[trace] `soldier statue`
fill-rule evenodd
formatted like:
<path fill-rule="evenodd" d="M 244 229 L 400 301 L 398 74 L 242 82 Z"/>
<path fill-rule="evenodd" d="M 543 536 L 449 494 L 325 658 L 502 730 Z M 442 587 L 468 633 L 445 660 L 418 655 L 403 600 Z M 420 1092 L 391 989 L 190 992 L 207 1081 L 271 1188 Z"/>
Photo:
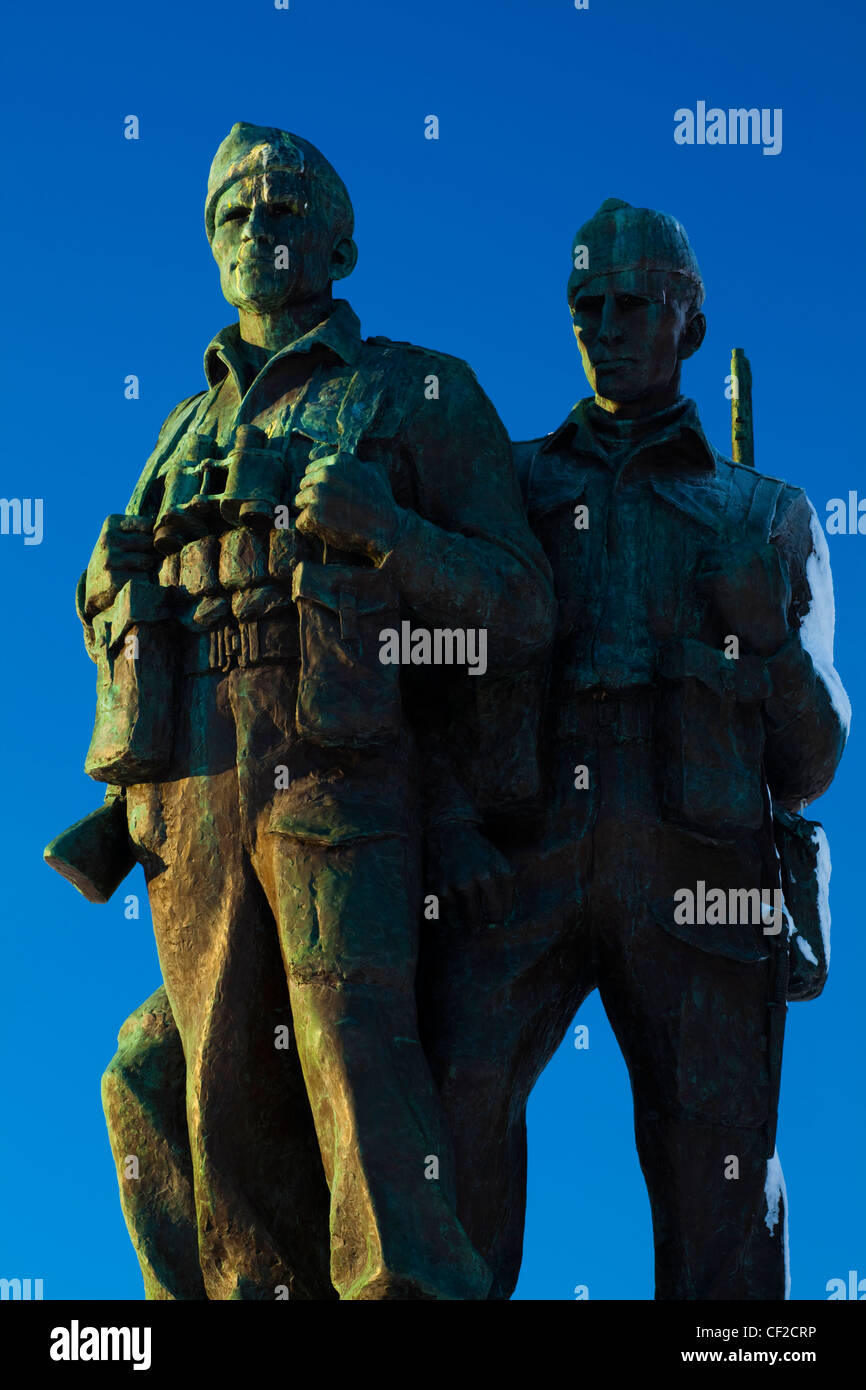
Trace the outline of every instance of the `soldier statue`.
<path fill-rule="evenodd" d="M 508 439 L 493 408 L 463 361 L 384 338 L 362 339 L 355 313 L 331 291 L 356 265 L 352 204 L 337 172 L 310 142 L 277 129 L 237 123 L 218 149 L 210 171 L 204 220 L 225 297 L 239 315 L 205 350 L 206 387 L 169 414 L 124 515 L 108 516 L 78 591 L 78 609 L 98 672 L 97 717 L 86 770 L 108 786 L 106 806 L 51 844 L 46 857 L 90 896 L 104 901 L 135 858 L 144 868 L 164 985 L 121 1030 L 119 1051 L 104 1080 L 104 1098 L 124 1210 L 151 1299 L 485 1299 L 492 1276 L 457 1217 L 453 1155 L 439 1097 L 419 1035 L 415 977 L 425 903 L 436 903 L 428 843 L 447 861 L 459 844 L 460 888 L 473 888 L 478 921 L 502 920 L 509 867 L 477 830 L 484 789 L 455 775 L 448 725 L 465 711 L 480 728 L 485 698 L 502 708 L 552 640 L 554 612 L 548 567 L 525 519 Z M 519 801 L 534 780 L 531 728 L 515 719 L 520 744 L 488 796 Z M 484 633 L 486 671 L 461 668 L 457 635 Z M 382 634 L 409 633 L 411 654 L 384 660 Z M 453 669 L 435 668 L 435 635 L 445 633 Z"/>
<path fill-rule="evenodd" d="M 544 721 L 547 792 L 532 814 L 487 826 L 515 869 L 515 906 L 498 943 L 477 934 L 426 938 L 422 966 L 424 1035 L 456 1146 L 459 1216 L 493 1273 L 492 1297 L 509 1298 L 520 1267 L 525 1197 L 527 1097 L 586 997 L 597 988 L 632 1079 L 637 1147 L 653 1211 L 657 1299 L 783 1299 L 788 1288 L 785 1196 L 775 1137 L 786 1000 L 818 994 L 827 964 L 826 839 L 800 812 L 830 786 L 846 739 L 850 709 L 832 662 L 833 601 L 826 540 L 804 491 L 721 456 L 707 440 L 694 402 L 680 394 L 681 369 L 705 338 L 704 283 L 686 232 L 673 217 L 610 198 L 575 235 L 567 302 L 590 391 L 553 433 L 514 448 L 529 517 L 553 570 L 559 614 Z"/>

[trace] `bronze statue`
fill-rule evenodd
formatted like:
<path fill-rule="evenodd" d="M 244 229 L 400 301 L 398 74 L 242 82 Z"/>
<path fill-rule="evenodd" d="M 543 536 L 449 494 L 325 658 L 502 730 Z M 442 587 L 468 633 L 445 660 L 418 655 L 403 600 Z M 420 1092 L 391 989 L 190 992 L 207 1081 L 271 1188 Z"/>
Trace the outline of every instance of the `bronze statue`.
<path fill-rule="evenodd" d="M 749 468 L 744 397 L 734 464 L 709 445 L 693 402 L 680 395 L 681 365 L 704 340 L 703 281 L 686 233 L 674 218 L 611 199 L 576 234 L 567 299 L 591 391 L 550 436 L 510 448 L 494 410 L 463 362 L 383 338 L 362 341 L 353 311 L 330 290 L 356 263 L 351 204 L 340 178 L 313 145 L 277 130 L 237 124 L 215 155 L 205 221 L 226 297 L 240 316 L 206 351 L 207 387 L 169 415 L 124 516 L 108 517 L 77 595 L 88 649 L 98 664 L 98 710 L 86 770 L 107 785 L 105 805 L 49 845 L 47 859 L 94 900 L 105 901 L 137 858 L 147 879 L 164 984 L 125 1024 L 102 1087 L 123 1206 L 151 1299 L 508 1299 L 520 1269 L 525 1202 L 527 1097 L 582 1002 L 597 986 L 631 1073 L 639 1154 L 651 1196 L 659 1299 L 780 1299 L 786 1295 L 785 1202 L 775 1132 L 786 1001 L 818 994 L 826 973 L 824 836 L 800 811 L 829 786 L 844 745 L 850 709 L 832 663 L 832 592 L 824 537 L 804 492 Z"/>
<path fill-rule="evenodd" d="M 99 898 L 123 869 L 123 802 L 133 854 L 144 865 L 164 985 L 126 1024 L 103 1090 L 125 1212 L 151 1298 L 484 1299 L 492 1277 L 456 1217 L 451 1144 L 418 1030 L 414 977 L 435 866 L 425 863 L 425 827 L 461 843 L 478 896 L 477 915 L 502 914 L 509 867 L 466 821 L 447 743 L 435 726 L 444 708 L 476 705 L 475 684 L 495 686 L 545 652 L 554 624 L 548 569 L 523 514 L 508 438 L 469 368 L 456 358 L 379 338 L 363 340 L 349 303 L 332 299 L 332 283 L 349 275 L 356 261 L 351 201 L 339 176 L 311 143 L 276 129 L 236 124 L 218 150 L 209 175 L 205 220 L 223 291 L 239 318 L 211 341 L 204 358 L 208 386 L 169 414 L 125 514 L 107 518 L 77 596 L 89 651 L 99 662 L 97 720 L 86 769 L 111 787 L 107 823 L 122 862 L 93 866 L 93 818 L 84 827 L 86 872 L 72 864 L 68 841 L 48 847 L 51 860 Z M 509 780 L 532 779 L 534 750 L 529 741 Z M 140 1176 L 127 1178 L 125 1156 L 139 1156 Z M 404 654 L 385 637 L 410 631 Z"/>
<path fill-rule="evenodd" d="M 584 999 L 597 987 L 632 1077 L 638 1150 L 652 1205 L 658 1299 L 780 1299 L 786 1297 L 785 1200 L 775 1135 L 786 1000 L 819 993 L 825 973 L 823 832 L 798 813 L 829 786 L 844 746 L 850 709 L 832 662 L 833 603 L 826 540 L 802 490 L 721 457 L 703 433 L 695 404 L 680 394 L 681 368 L 705 337 L 704 284 L 686 234 L 676 219 L 611 198 L 576 234 L 567 297 L 584 370 L 592 391 L 548 437 L 514 446 L 529 516 L 553 569 L 559 614 L 545 718 L 547 791 L 533 818 L 503 823 L 491 833 L 516 870 L 516 902 L 498 955 L 483 938 L 425 939 L 426 1040 L 456 1144 L 460 1219 L 494 1272 L 493 1296 L 509 1297 L 520 1266 L 525 1190 L 527 1097 Z"/>

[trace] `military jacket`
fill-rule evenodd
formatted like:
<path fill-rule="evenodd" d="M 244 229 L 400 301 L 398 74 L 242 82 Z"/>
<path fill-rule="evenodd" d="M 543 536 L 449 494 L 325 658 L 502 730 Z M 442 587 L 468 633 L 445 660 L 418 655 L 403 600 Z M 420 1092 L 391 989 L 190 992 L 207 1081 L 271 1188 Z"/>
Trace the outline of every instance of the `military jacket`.
<path fill-rule="evenodd" d="M 482 726 L 480 685 L 495 690 L 500 673 L 533 665 L 549 645 L 555 621 L 548 565 L 525 519 L 506 434 L 470 368 L 457 358 L 384 339 L 361 340 L 359 322 L 346 301 L 338 300 L 325 322 L 272 356 L 251 381 L 236 323 L 215 336 L 204 357 L 208 389 L 184 401 L 168 416 L 126 511 L 151 519 L 158 535 L 168 491 L 191 458 L 205 458 L 213 519 L 161 563 L 158 585 L 170 595 L 172 620 L 185 632 L 181 657 L 185 675 L 267 661 L 301 660 L 296 614 L 299 598 L 327 601 L 318 590 L 334 573 L 327 566 L 371 567 L 366 557 L 324 552 L 315 538 L 298 536 L 291 521 L 264 529 L 219 515 L 220 497 L 231 484 L 231 450 L 242 425 L 260 430 L 269 506 L 289 511 L 310 456 L 343 449 L 384 467 L 401 514 L 400 537 L 375 570 L 398 597 L 399 610 L 375 613 L 382 587 L 374 573 L 359 583 L 374 622 L 398 621 L 436 629 L 485 628 L 489 674 L 469 683 L 476 726 Z M 505 775 L 532 782 L 532 735 L 520 712 L 512 722 L 522 741 Z M 92 656 L 95 627 L 83 608 L 83 581 L 77 600 Z M 355 702 L 376 701 L 372 685 Z M 308 578 L 299 584 L 299 562 L 304 559 Z"/>
<path fill-rule="evenodd" d="M 580 401 L 561 427 L 543 439 L 516 444 L 515 455 L 531 523 L 552 565 L 559 610 L 551 683 L 551 724 L 565 738 L 577 732 L 582 696 L 635 689 L 656 690 L 660 695 L 657 733 L 665 815 L 704 831 L 758 829 L 766 812 L 765 781 L 778 801 L 796 811 L 827 788 L 842 753 L 850 710 L 832 660 L 833 603 L 826 540 L 804 491 L 724 459 L 707 441 L 693 401 L 682 398 L 652 419 L 613 427 L 591 399 Z M 742 541 L 777 546 L 791 577 L 788 642 L 770 659 L 744 651 L 731 660 L 712 624 L 698 576 L 705 556 Z"/>

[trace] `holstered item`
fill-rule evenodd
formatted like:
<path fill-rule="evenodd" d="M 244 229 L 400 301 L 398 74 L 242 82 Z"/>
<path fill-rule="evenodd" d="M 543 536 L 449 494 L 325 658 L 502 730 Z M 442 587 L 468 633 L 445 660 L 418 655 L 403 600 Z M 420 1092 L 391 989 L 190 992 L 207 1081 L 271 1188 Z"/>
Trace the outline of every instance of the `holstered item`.
<path fill-rule="evenodd" d="M 827 896 L 830 868 L 825 836 L 822 825 L 773 805 L 773 827 L 775 843 L 780 862 L 783 899 L 795 929 L 789 943 L 789 969 L 787 997 L 791 1002 L 809 1000 L 819 996 L 827 980 L 829 961 L 829 911 Z"/>
<path fill-rule="evenodd" d="M 128 834 L 125 796 L 113 796 L 109 795 L 105 803 L 54 838 L 44 849 L 44 861 L 69 881 L 89 902 L 104 903 L 108 901 L 122 880 L 131 872 L 136 862 Z"/>
<path fill-rule="evenodd" d="M 304 737 L 322 745 L 351 748 L 380 744 L 394 738 L 399 731 L 401 710 L 399 666 L 380 662 L 381 630 L 399 625 L 399 599 L 387 575 L 382 570 L 303 561 L 294 570 L 292 593 L 299 615 L 301 663 L 296 715 L 297 730 Z"/>
<path fill-rule="evenodd" d="M 157 780 L 168 771 L 172 752 L 176 670 L 176 645 L 174 624 L 170 622 L 166 591 L 144 577 L 134 577 L 121 590 L 112 606 L 93 620 L 94 642 L 97 664 L 97 708 L 93 734 L 84 769 L 95 780 L 125 785 Z"/>

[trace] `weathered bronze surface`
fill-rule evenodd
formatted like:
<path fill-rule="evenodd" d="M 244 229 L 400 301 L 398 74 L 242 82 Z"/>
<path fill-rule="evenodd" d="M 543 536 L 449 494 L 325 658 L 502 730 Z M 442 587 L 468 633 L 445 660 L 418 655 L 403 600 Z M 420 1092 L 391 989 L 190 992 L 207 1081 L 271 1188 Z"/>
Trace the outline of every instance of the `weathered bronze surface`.
<path fill-rule="evenodd" d="M 465 1228 L 494 1271 L 493 1291 L 509 1296 L 519 1271 L 525 1195 L 527 1097 L 583 1001 L 597 987 L 631 1075 L 638 1151 L 654 1215 L 657 1299 L 784 1299 L 787 1287 L 785 1191 L 775 1138 L 786 999 L 814 998 L 826 976 L 826 840 L 799 812 L 829 786 L 844 745 L 850 709 L 832 662 L 833 609 L 826 540 L 803 491 L 723 458 L 706 440 L 694 403 L 680 395 L 681 366 L 704 340 L 703 281 L 685 232 L 673 218 L 611 199 L 576 233 L 568 299 L 585 374 L 593 391 L 550 436 L 514 446 L 528 513 L 553 569 L 559 616 L 544 721 L 545 796 L 533 822 L 505 822 L 493 837 L 516 871 L 515 905 L 497 956 L 478 935 L 462 937 L 456 950 L 426 936 L 421 978 L 432 1026 L 426 1040 L 454 1136 Z"/>
<path fill-rule="evenodd" d="M 592 392 L 551 436 L 511 448 L 494 410 L 464 362 L 402 343 L 361 338 L 357 318 L 331 287 L 355 267 L 352 208 L 342 180 L 310 142 L 277 130 L 237 124 L 217 152 L 209 178 L 205 222 L 226 298 L 239 315 L 206 349 L 207 387 L 170 413 L 124 515 L 106 518 L 76 600 L 97 673 L 97 714 L 86 770 L 108 786 L 106 805 L 51 843 L 47 858 L 92 900 L 105 901 L 136 859 L 146 876 L 164 985 L 126 1021 L 102 1091 L 127 1222 L 151 1299 L 508 1299 L 519 1274 L 525 1201 L 525 1107 L 531 1088 L 588 992 L 598 987 L 632 1075 L 639 1151 L 653 1206 L 659 1298 L 783 1298 L 785 1206 L 774 1138 L 786 997 L 811 998 L 824 983 L 814 832 L 798 813 L 829 784 L 845 740 L 845 698 L 819 637 L 829 575 L 810 505 L 800 490 L 724 460 L 706 440 L 693 403 L 680 396 L 680 364 L 701 345 L 703 281 L 684 232 L 674 219 L 611 200 L 578 232 L 568 294 L 579 348 Z M 799 931 L 777 919 L 682 921 L 683 896 L 782 891 Z"/>
<path fill-rule="evenodd" d="M 238 124 L 219 148 L 207 184 L 206 225 L 225 295 L 239 315 L 206 349 L 207 390 L 182 402 L 168 417 L 124 516 L 108 517 L 77 594 L 87 645 L 98 666 L 98 709 L 86 770 L 125 797 L 129 839 L 147 879 L 164 987 L 126 1022 L 103 1091 L 124 1209 L 151 1298 L 484 1298 L 491 1276 L 457 1219 L 453 1160 L 442 1108 L 418 1034 L 415 979 L 418 944 L 435 869 L 423 867 L 425 823 L 441 838 L 479 843 L 478 877 L 507 876 L 507 866 L 477 832 L 480 810 L 466 810 L 451 795 L 445 706 L 477 705 L 470 666 L 402 666 L 381 661 L 382 632 L 403 627 L 486 635 L 483 682 L 493 688 L 543 654 L 552 630 L 553 607 L 546 564 L 524 518 L 507 435 L 468 367 L 455 358 L 383 339 L 362 340 L 354 313 L 331 289 L 356 263 L 351 202 L 340 178 L 312 144 L 280 131 Z M 533 742 L 526 736 L 496 790 L 519 798 L 537 775 Z M 92 851 L 77 871 L 103 897 L 112 871 L 94 867 Z M 51 855 L 76 880 L 66 840 Z"/>

